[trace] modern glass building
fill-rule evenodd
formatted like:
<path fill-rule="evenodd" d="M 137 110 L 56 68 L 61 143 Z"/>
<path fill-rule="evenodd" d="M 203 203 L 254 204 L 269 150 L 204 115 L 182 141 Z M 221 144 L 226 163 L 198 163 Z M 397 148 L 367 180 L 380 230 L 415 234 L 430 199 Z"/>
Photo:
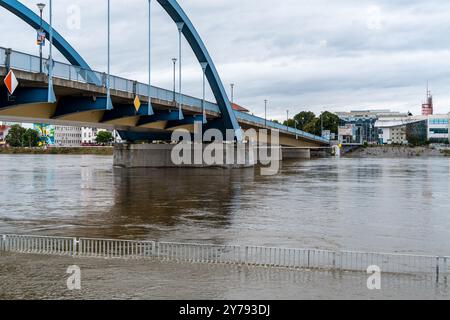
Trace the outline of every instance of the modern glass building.
<path fill-rule="evenodd" d="M 358 110 L 360 111 L 342 112 L 336 112 L 340 120 L 339 141 L 344 144 L 362 144 L 366 143 L 371 144 L 375 144 L 379 143 L 379 133 L 375 125 L 380 117 L 400 117 L 407 116 L 407 114 L 397 112 L 393 112 L 389 110 Z"/>
<path fill-rule="evenodd" d="M 450 123 L 449 119 L 450 115 L 430 115 L 428 118 L 428 140 L 432 143 L 445 143 L 445 144 L 449 143 L 449 129 Z"/>

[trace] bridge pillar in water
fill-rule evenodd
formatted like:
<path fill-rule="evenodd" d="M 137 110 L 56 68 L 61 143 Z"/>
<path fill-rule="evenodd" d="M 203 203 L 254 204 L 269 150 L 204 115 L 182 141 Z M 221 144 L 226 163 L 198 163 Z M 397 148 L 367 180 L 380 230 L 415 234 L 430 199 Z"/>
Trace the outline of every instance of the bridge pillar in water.
<path fill-rule="evenodd" d="M 175 144 L 121 144 L 115 146 L 114 153 L 114 166 L 125 168 L 214 168 L 236 169 L 245 168 L 253 168 L 257 162 L 257 149 L 250 148 L 246 145 L 240 152 L 235 144 L 223 144 L 223 161 L 218 163 L 211 164 L 203 158 L 197 163 L 195 160 L 195 146 L 192 144 L 183 148 L 189 148 L 188 156 L 184 159 L 191 159 L 180 164 L 174 162 L 173 153 L 181 154 L 173 149 L 178 146 Z M 201 147 L 200 152 L 204 155 L 207 144 Z M 238 162 L 238 155 L 239 151 L 241 156 Z M 228 160 L 233 159 L 232 161 L 227 161 L 228 156 Z"/>
<path fill-rule="evenodd" d="M 299 148 L 287 147 L 283 147 L 282 150 L 282 159 L 284 160 L 305 159 L 311 159 L 311 149 L 307 148 Z"/>

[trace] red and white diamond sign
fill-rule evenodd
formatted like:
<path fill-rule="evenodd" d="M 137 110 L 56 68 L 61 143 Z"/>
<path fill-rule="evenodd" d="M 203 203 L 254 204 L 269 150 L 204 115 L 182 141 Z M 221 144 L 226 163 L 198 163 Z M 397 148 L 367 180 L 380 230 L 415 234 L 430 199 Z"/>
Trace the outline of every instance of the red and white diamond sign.
<path fill-rule="evenodd" d="M 6 77 L 5 76 L 4 82 L 10 94 L 12 95 L 18 86 L 19 84 L 17 79 L 13 71 L 14 70 L 10 70 Z"/>

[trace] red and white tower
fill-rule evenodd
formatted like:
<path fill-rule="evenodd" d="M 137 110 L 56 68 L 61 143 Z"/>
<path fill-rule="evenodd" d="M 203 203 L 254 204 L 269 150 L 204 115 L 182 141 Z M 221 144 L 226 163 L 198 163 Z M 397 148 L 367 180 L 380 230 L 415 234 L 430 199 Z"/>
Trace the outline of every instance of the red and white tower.
<path fill-rule="evenodd" d="M 427 98 L 426 103 L 422 104 L 422 115 L 425 116 L 433 115 L 434 111 L 433 106 L 433 95 L 432 97 L 431 92 L 428 88 L 428 85 L 427 87 Z"/>

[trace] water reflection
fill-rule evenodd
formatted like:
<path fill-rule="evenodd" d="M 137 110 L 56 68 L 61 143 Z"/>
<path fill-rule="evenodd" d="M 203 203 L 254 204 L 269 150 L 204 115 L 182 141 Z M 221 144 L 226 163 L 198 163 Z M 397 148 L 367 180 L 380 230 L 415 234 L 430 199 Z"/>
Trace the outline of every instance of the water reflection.
<path fill-rule="evenodd" d="M 413 159 L 326 159 L 307 161 L 284 162 L 282 172 L 275 176 L 261 176 L 258 169 L 233 170 L 211 169 L 139 169 L 129 170 L 113 168 L 111 157 L 79 156 L 36 156 L 0 155 L 0 232 L 11 233 L 137 239 L 147 239 L 272 246 L 305 247 L 318 249 L 376 251 L 439 255 L 450 255 L 450 200 L 450 166 L 447 158 Z"/>
<path fill-rule="evenodd" d="M 213 229 L 226 229 L 231 227 L 233 213 L 238 209 L 246 207 L 241 198 L 243 184 L 253 184 L 255 174 L 253 169 L 232 170 L 210 169 L 128 169 L 114 168 L 113 172 L 114 180 L 114 204 L 102 219 L 109 222 L 110 230 L 103 229 L 102 233 L 106 232 L 114 236 L 118 234 L 139 239 L 150 236 L 154 239 L 172 239 L 166 235 L 168 230 L 178 230 L 186 232 L 188 228 L 201 226 L 205 231 L 204 237 L 196 232 L 195 239 L 202 238 L 221 241 L 210 234 Z"/>

